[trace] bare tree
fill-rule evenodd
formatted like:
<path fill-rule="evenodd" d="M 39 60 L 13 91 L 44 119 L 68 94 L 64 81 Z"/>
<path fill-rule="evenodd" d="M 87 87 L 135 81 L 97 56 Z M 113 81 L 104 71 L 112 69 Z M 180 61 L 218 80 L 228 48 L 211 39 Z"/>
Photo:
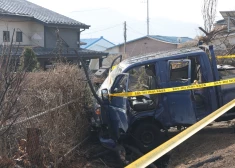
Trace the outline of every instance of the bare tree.
<path fill-rule="evenodd" d="M 206 32 L 208 32 L 212 31 L 213 27 L 213 24 L 215 20 L 216 12 L 216 11 L 218 0 L 204 0 L 202 8 L 202 12 L 204 23 L 204 30 L 205 28 Z"/>
<path fill-rule="evenodd" d="M 21 108 L 18 103 L 19 101 L 19 96 L 22 90 L 22 83 L 24 79 L 25 75 L 25 71 L 17 71 L 17 61 L 19 60 L 11 55 L 13 46 L 13 39 L 15 31 L 14 29 L 13 33 L 11 43 L 4 46 L 5 47 L 1 46 L 2 48 L 2 52 L 0 56 L 0 129 L 5 128 L 0 133 L 0 154 L 4 156 L 8 153 L 7 152 L 6 146 L 8 141 L 6 139 L 8 133 L 11 126 L 17 119 L 20 116 L 21 112 Z"/>

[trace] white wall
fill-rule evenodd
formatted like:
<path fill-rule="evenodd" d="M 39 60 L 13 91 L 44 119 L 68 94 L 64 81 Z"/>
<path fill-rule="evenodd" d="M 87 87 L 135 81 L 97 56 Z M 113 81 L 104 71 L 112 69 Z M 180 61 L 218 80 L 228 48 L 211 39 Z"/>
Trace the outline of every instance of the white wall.
<path fill-rule="evenodd" d="M 9 44 L 10 42 L 8 42 L 3 43 L 3 31 L 9 31 L 10 33 L 10 40 L 11 42 L 11 40 L 13 33 L 14 28 L 15 30 L 15 34 L 13 39 L 13 43 L 16 44 L 18 44 L 18 42 L 16 42 L 16 31 L 22 31 L 22 36 L 23 42 L 20 43 L 20 45 L 40 46 L 43 47 L 44 47 L 44 26 L 41 24 L 35 22 L 29 21 L 25 21 L 18 19 L 1 19 L 0 22 L 0 44 Z M 34 37 L 35 37 L 35 39 L 31 38 Z"/>
<path fill-rule="evenodd" d="M 106 52 L 108 52 L 110 54 L 119 54 L 120 53 L 120 49 L 119 46 L 117 46 L 106 50 Z"/>

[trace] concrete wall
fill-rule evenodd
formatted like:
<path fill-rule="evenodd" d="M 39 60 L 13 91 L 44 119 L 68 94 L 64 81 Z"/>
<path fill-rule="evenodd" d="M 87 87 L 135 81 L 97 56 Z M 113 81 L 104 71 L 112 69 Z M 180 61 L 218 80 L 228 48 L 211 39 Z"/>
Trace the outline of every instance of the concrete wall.
<path fill-rule="evenodd" d="M 177 44 L 172 44 L 159 41 L 151 39 L 146 37 L 146 38 L 141 39 L 136 41 L 131 42 L 126 44 L 126 50 L 127 56 L 135 56 L 143 54 L 151 53 L 155 52 L 168 50 L 172 49 L 176 49 L 177 48 Z M 120 47 L 120 51 L 122 52 L 124 51 L 124 47 L 122 44 Z"/>
<path fill-rule="evenodd" d="M 3 31 L 9 31 L 10 33 L 10 41 L 11 39 L 13 34 L 13 30 L 18 31 L 22 31 L 22 36 L 23 42 L 21 42 L 20 45 L 24 45 L 39 46 L 44 47 L 44 26 L 41 24 L 27 20 L 25 20 L 18 18 L 1 18 L 0 23 L 0 44 L 3 44 Z M 16 41 L 16 32 L 15 33 L 13 40 L 14 43 L 12 44 L 20 44 L 17 42 Z M 10 42 L 4 42 L 4 44 L 10 44 Z"/>
<path fill-rule="evenodd" d="M 77 42 L 79 41 L 79 37 L 78 33 L 80 32 L 80 29 L 77 29 L 59 28 L 59 34 L 62 39 L 68 44 L 70 48 L 77 48 L 78 46 Z M 47 48 L 52 48 L 56 47 L 56 42 L 57 40 L 55 31 L 57 30 L 56 28 L 46 27 L 45 25 L 45 41 L 46 39 L 45 46 Z"/>
<path fill-rule="evenodd" d="M 151 53 L 155 52 L 168 50 L 172 49 L 176 49 L 177 48 L 177 44 L 166 43 L 161 41 L 154 40 L 146 37 L 142 39 L 127 43 L 126 46 L 126 52 L 127 56 L 135 56 L 143 54 Z M 120 54 L 124 52 L 124 46 L 123 44 L 119 46 L 117 46 L 107 50 L 110 54 Z"/>

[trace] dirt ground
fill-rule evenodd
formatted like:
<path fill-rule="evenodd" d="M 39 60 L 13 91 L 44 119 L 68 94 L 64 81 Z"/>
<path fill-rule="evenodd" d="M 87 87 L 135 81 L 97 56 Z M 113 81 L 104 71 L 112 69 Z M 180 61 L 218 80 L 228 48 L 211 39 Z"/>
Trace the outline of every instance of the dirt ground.
<path fill-rule="evenodd" d="M 171 157 L 167 168 L 222 168 L 220 167 L 227 168 L 235 167 L 235 132 L 234 121 L 230 122 L 225 122 L 213 123 L 212 125 L 208 126 L 184 142 L 178 147 L 171 151 Z M 72 165 L 71 168 L 85 167 L 85 168 L 120 167 L 119 163 L 116 156 L 111 154 L 107 154 L 103 157 L 99 157 L 93 160 L 86 160 L 85 157 L 88 153 L 96 153 L 103 150 L 99 145 L 97 141 L 96 143 L 89 143 L 89 148 L 82 148 L 77 150 L 78 154 L 79 161 L 76 160 Z M 170 132 L 170 137 L 176 136 L 175 135 L 180 132 L 173 129 Z"/>
<path fill-rule="evenodd" d="M 229 122 L 222 122 L 214 123 L 210 126 L 209 126 L 202 130 L 198 133 L 187 140 L 171 152 L 171 158 L 169 163 L 168 168 L 206 168 L 210 167 L 217 168 L 222 168 L 220 167 L 228 168 L 235 167 L 235 134 L 234 121 Z"/>

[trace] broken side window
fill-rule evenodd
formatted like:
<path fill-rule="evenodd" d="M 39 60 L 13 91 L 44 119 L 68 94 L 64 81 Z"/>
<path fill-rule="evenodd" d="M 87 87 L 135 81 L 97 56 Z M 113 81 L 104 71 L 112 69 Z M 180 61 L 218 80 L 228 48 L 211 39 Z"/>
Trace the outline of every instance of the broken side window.
<path fill-rule="evenodd" d="M 178 81 L 187 80 L 189 75 L 189 62 L 187 61 L 170 61 L 170 81 Z"/>

